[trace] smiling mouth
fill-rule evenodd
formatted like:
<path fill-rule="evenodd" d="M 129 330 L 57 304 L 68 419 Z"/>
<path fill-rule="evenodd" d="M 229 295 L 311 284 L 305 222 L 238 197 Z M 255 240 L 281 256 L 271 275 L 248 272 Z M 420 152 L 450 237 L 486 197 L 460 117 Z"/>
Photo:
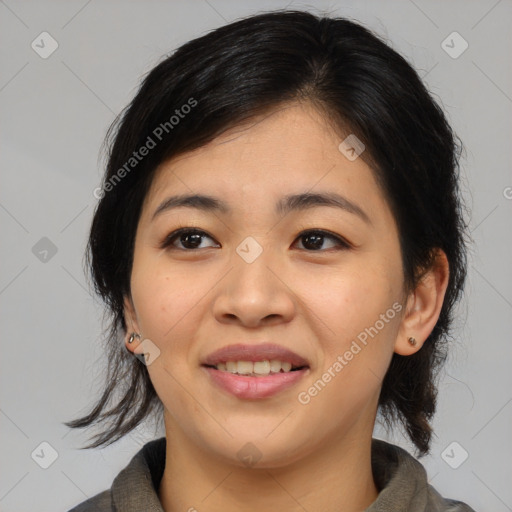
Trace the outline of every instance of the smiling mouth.
<path fill-rule="evenodd" d="M 266 377 L 281 373 L 288 373 L 308 368 L 308 366 L 294 366 L 291 362 L 272 359 L 274 360 L 263 360 L 254 362 L 241 360 L 221 362 L 215 365 L 203 365 L 203 366 L 223 372 L 242 376 L 253 377 Z"/>

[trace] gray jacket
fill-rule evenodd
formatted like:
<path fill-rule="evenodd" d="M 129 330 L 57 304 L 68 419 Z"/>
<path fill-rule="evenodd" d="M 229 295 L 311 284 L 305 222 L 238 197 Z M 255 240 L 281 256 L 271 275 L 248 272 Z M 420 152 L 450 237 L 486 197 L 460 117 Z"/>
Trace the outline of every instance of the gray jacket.
<path fill-rule="evenodd" d="M 442 498 L 437 491 L 428 484 L 425 470 L 419 462 L 403 449 L 375 438 L 372 443 L 372 468 L 376 485 L 380 490 L 377 500 L 364 512 L 475 512 L 470 507 L 460 502 Z M 146 443 L 130 462 L 115 478 L 111 488 L 93 497 L 73 508 L 70 512 L 164 512 L 156 493 L 165 468 L 166 437 Z"/>

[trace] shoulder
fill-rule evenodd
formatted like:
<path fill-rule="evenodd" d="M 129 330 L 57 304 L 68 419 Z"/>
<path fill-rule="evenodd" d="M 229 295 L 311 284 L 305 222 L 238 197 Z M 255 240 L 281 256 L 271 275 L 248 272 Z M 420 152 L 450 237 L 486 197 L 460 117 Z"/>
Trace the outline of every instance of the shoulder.
<path fill-rule="evenodd" d="M 418 512 L 475 512 L 472 508 L 461 502 L 444 498 L 428 483 L 427 475 L 423 465 L 404 449 L 381 440 L 373 439 L 372 444 L 372 468 L 376 484 L 379 490 L 378 498 L 367 510 L 367 512 L 380 512 L 404 510 Z"/>
<path fill-rule="evenodd" d="M 111 493 L 109 489 L 100 493 L 95 496 L 90 498 L 76 506 L 67 512 L 105 512 L 115 510 L 112 508 L 112 504 Z"/>
<path fill-rule="evenodd" d="M 79 504 L 68 512 L 105 512 L 110 511 L 137 512 L 141 510 L 162 511 L 157 492 L 163 473 L 165 465 L 165 455 L 166 439 L 164 437 L 146 443 L 133 457 L 129 463 L 115 478 L 110 489 L 104 491 Z"/>

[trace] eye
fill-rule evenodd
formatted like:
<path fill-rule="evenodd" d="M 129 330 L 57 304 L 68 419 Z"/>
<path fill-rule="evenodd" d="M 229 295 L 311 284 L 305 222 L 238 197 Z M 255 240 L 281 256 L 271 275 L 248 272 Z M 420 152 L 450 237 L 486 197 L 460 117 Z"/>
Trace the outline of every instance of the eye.
<path fill-rule="evenodd" d="M 208 247 L 201 247 L 202 240 L 205 238 L 214 239 L 204 231 L 194 228 L 180 228 L 167 236 L 163 241 L 160 247 L 162 249 L 168 248 L 189 251 Z M 312 252 L 318 252 L 322 250 L 332 249 L 333 247 L 322 247 L 326 238 L 334 242 L 334 248 L 339 250 L 352 248 L 350 244 L 342 238 L 329 232 L 324 230 L 315 229 L 313 230 L 307 230 L 300 233 L 296 240 L 304 240 L 303 249 Z M 177 242 L 181 247 L 177 246 Z"/>
<path fill-rule="evenodd" d="M 305 242 L 303 245 L 309 252 L 321 250 L 325 239 L 329 239 L 334 241 L 335 249 L 337 246 L 339 250 L 352 248 L 350 244 L 342 238 L 329 232 L 322 230 L 318 230 L 313 230 L 304 231 L 296 238 L 299 240 L 304 240 Z M 324 251 L 329 248 L 324 247 Z"/>
<path fill-rule="evenodd" d="M 203 238 L 209 238 L 213 240 L 207 233 L 199 229 L 187 228 L 181 228 L 171 233 L 165 238 L 160 247 L 162 249 L 166 248 L 182 250 L 191 250 L 205 248 L 200 246 Z M 174 244 L 177 238 L 177 242 L 182 244 L 182 247 L 178 247 Z"/>

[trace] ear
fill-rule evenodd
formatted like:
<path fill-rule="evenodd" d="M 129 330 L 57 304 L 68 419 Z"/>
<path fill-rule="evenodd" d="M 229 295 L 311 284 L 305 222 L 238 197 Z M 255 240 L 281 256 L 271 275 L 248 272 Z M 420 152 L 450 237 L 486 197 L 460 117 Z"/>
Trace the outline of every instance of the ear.
<path fill-rule="evenodd" d="M 406 310 L 402 319 L 394 348 L 395 353 L 406 356 L 411 355 L 419 351 L 434 328 L 441 312 L 449 277 L 449 264 L 445 253 L 440 249 L 436 249 L 436 257 L 432 268 L 427 271 L 413 291 L 408 295 Z M 417 341 L 413 346 L 408 340 L 411 336 Z"/>
<path fill-rule="evenodd" d="M 137 317 L 133 303 L 130 297 L 125 296 L 124 301 L 124 317 L 126 325 L 126 333 L 124 342 L 127 349 L 132 352 L 135 352 L 135 350 L 141 342 L 141 338 L 137 338 L 131 343 L 127 343 L 132 333 L 140 333 L 139 323 L 138 325 Z"/>

